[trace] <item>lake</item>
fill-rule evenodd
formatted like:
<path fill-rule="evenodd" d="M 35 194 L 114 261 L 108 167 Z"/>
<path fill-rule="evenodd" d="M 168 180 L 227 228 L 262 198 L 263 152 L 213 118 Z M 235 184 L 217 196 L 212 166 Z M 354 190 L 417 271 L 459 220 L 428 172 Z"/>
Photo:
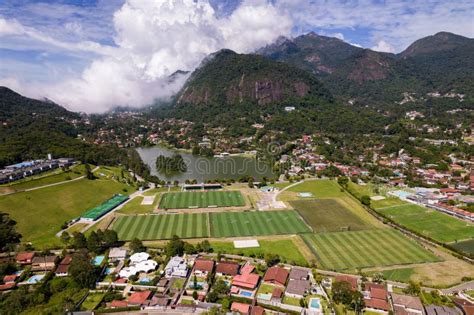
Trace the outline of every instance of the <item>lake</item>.
<path fill-rule="evenodd" d="M 195 179 L 199 182 L 204 182 L 208 180 L 228 178 L 237 179 L 245 175 L 253 176 L 256 180 L 260 180 L 264 177 L 273 177 L 272 167 L 265 163 L 257 161 L 255 158 L 241 156 L 215 157 L 208 157 L 196 156 L 186 152 L 169 149 L 161 146 L 156 146 L 152 147 L 144 147 L 136 149 L 144 163 L 150 167 L 151 174 L 158 176 L 161 180 L 183 182 L 188 179 L 190 180 Z M 157 171 L 155 163 L 158 156 L 161 155 L 169 157 L 179 152 L 187 166 L 187 172 L 166 174 L 166 173 Z"/>

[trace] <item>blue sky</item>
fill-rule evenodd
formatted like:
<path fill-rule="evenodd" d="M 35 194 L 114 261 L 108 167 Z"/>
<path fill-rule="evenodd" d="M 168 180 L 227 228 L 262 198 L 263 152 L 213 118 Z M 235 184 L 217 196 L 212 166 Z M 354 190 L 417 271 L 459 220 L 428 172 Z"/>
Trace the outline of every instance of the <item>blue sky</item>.
<path fill-rule="evenodd" d="M 275 40 L 280 36 L 292 37 L 312 31 L 322 35 L 337 37 L 352 44 L 380 51 L 399 53 L 416 39 L 442 31 L 448 31 L 470 37 L 474 36 L 474 2 L 470 0 L 446 1 L 436 0 L 414 1 L 396 0 L 392 1 L 372 0 L 345 1 L 311 0 L 134 0 L 0 0 L 0 85 L 7 85 L 29 96 L 50 98 L 73 109 L 89 111 L 104 111 L 116 105 L 142 106 L 160 97 L 168 97 L 180 88 L 180 84 L 169 86 L 166 79 L 174 70 L 193 70 L 207 54 L 222 48 L 229 48 L 241 52 L 250 52 Z M 64 96 L 66 89 L 70 97 Z"/>

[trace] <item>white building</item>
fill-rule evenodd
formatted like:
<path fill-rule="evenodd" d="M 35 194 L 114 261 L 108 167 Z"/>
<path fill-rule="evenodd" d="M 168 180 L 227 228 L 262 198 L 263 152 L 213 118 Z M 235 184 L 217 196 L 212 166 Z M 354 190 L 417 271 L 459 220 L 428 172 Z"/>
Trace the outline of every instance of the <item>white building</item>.
<path fill-rule="evenodd" d="M 165 276 L 168 277 L 186 277 L 188 272 L 187 262 L 184 258 L 177 256 L 173 257 L 172 257 L 168 263 L 165 268 Z"/>

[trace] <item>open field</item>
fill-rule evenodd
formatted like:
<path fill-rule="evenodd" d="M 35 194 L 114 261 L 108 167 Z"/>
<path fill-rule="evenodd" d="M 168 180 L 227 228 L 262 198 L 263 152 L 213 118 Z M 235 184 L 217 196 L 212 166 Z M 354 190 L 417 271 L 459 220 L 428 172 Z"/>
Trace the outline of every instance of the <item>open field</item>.
<path fill-rule="evenodd" d="M 474 239 L 470 239 L 472 240 L 461 241 L 463 242 L 452 243 L 449 245 L 459 250 L 471 255 L 474 255 Z"/>
<path fill-rule="evenodd" d="M 211 235 L 214 237 L 232 237 L 266 235 L 294 234 L 312 231 L 308 227 L 295 211 L 247 211 L 245 212 L 228 212 L 210 213 L 211 229 Z"/>
<path fill-rule="evenodd" d="M 17 222 L 17 230 L 23 235 L 22 242 L 32 242 L 36 248 L 51 247 L 61 244 L 59 239 L 54 236 L 59 231 L 61 226 L 64 222 L 79 216 L 85 211 L 100 204 L 117 193 L 128 194 L 134 191 L 134 188 L 118 182 L 107 180 L 93 180 L 81 179 L 66 184 L 54 186 L 27 192 L 22 192 L 10 195 L 0 196 L 0 211 L 9 213 L 12 218 Z"/>
<path fill-rule="evenodd" d="M 65 181 L 77 178 L 85 174 L 85 164 L 80 164 L 72 167 L 67 171 L 65 172 L 60 168 L 22 179 L 8 184 L 0 185 L 0 193 L 5 193 L 24 190 Z M 92 165 L 91 168 L 95 168 Z"/>
<path fill-rule="evenodd" d="M 354 213 L 335 199 L 313 199 L 311 200 L 297 200 L 289 202 L 292 207 L 299 212 L 308 224 L 312 227 L 315 232 L 322 232 L 348 230 L 360 230 L 372 228 L 373 226 Z"/>
<path fill-rule="evenodd" d="M 388 229 L 378 229 L 374 230 L 310 234 L 301 235 L 311 249 L 312 248 L 320 265 L 325 269 L 334 270 L 343 270 L 347 269 L 351 270 L 359 268 L 417 263 L 439 261 L 438 257 L 423 248 L 413 240 L 407 238 L 397 231 Z"/>
<path fill-rule="evenodd" d="M 385 279 L 393 281 L 403 282 L 407 283 L 411 280 L 411 276 L 412 276 L 414 272 L 414 268 L 398 268 L 400 269 L 395 269 L 385 270 L 381 272 L 383 274 L 384 278 Z"/>
<path fill-rule="evenodd" d="M 121 208 L 116 212 L 118 213 L 129 214 L 143 214 L 152 212 L 155 208 L 158 202 L 159 196 L 158 194 L 155 198 L 154 203 L 151 205 L 140 205 L 144 198 L 142 197 L 144 196 L 138 196 L 134 198 L 128 202 Z"/>
<path fill-rule="evenodd" d="M 299 248 L 292 239 L 283 239 L 279 240 L 259 240 L 260 247 L 256 248 L 245 248 L 239 249 L 234 247 L 232 242 L 211 242 L 211 246 L 215 253 L 220 252 L 228 254 L 232 254 L 248 256 L 263 257 L 268 253 L 271 254 L 278 254 L 281 258 L 283 262 L 292 263 L 303 266 L 308 266 L 308 261 L 300 251 Z"/>
<path fill-rule="evenodd" d="M 175 235 L 184 238 L 193 238 L 208 237 L 208 213 L 194 213 L 192 214 L 174 214 L 152 215 L 126 216 L 119 216 L 113 224 L 112 229 L 117 232 L 120 240 L 131 240 L 135 238 L 144 240 L 165 239 L 170 239 Z"/>
<path fill-rule="evenodd" d="M 396 197 L 387 197 L 386 199 L 380 200 L 372 200 L 371 203 L 371 207 L 378 210 L 379 209 L 387 207 L 390 207 L 402 205 L 407 205 L 408 203 Z"/>
<path fill-rule="evenodd" d="M 330 180 L 308 180 L 303 182 L 288 189 L 287 191 L 299 193 L 300 192 L 311 192 L 314 198 L 335 198 L 344 196 L 344 193 L 339 186 L 336 181 Z"/>
<path fill-rule="evenodd" d="M 238 191 L 209 191 L 205 192 L 185 192 L 167 193 L 163 194 L 160 204 L 160 208 L 167 209 L 201 208 L 212 207 L 231 207 L 244 206 L 245 202 L 242 194 Z"/>
<path fill-rule="evenodd" d="M 441 242 L 451 242 L 465 240 L 472 238 L 474 235 L 474 225 L 435 210 L 411 204 L 392 207 L 378 210 L 383 214 L 389 217 L 398 223 L 408 228 Z"/>

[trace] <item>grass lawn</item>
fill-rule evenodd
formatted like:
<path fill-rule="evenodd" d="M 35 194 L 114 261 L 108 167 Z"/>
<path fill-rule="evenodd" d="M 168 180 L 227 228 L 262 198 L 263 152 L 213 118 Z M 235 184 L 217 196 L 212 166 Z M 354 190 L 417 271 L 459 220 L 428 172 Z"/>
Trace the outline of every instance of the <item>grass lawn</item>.
<path fill-rule="evenodd" d="M 408 203 L 396 197 L 388 197 L 388 198 L 381 200 L 375 200 L 377 201 L 371 200 L 371 207 L 375 209 L 381 209 L 381 208 L 397 206 L 402 205 L 407 205 Z"/>
<path fill-rule="evenodd" d="M 210 191 L 206 192 L 184 192 L 166 193 L 161 197 L 160 208 L 167 209 L 197 208 L 216 207 L 229 207 L 244 206 L 245 202 L 242 194 L 238 191 Z"/>
<path fill-rule="evenodd" d="M 314 199 L 310 200 L 297 200 L 289 202 L 292 207 L 298 211 L 308 224 L 312 227 L 315 232 L 322 232 L 348 230 L 360 230 L 373 228 L 373 225 L 363 219 L 341 203 L 334 199 Z"/>
<path fill-rule="evenodd" d="M 361 196 L 366 195 L 371 196 L 375 195 L 374 190 L 373 192 L 373 187 L 371 184 L 363 185 L 359 185 L 350 181 L 348 183 L 347 189 L 358 198 L 360 199 Z"/>
<path fill-rule="evenodd" d="M 282 189 L 292 184 L 293 183 L 287 182 L 284 182 L 280 183 L 270 184 L 269 186 L 277 188 L 281 190 Z"/>
<path fill-rule="evenodd" d="M 470 239 L 474 236 L 474 224 L 469 223 L 432 209 L 427 208 L 416 205 L 411 204 L 407 205 L 399 206 L 378 210 L 383 214 L 391 218 L 396 222 L 413 230 L 441 242 L 451 242 Z"/>
<path fill-rule="evenodd" d="M 272 235 L 293 234 L 307 232 L 311 231 L 298 214 L 294 211 L 248 211 L 244 212 L 228 212 L 210 213 L 211 229 L 211 237 L 236 237 L 245 236 Z"/>
<path fill-rule="evenodd" d="M 141 201 L 142 202 L 144 198 L 141 196 L 137 196 L 125 204 L 121 209 L 117 210 L 117 213 L 130 214 L 140 214 L 149 213 L 153 211 L 158 201 L 157 200 L 159 196 L 156 196 L 153 204 L 151 205 L 141 205 Z"/>
<path fill-rule="evenodd" d="M 158 188 L 154 188 L 144 192 L 143 195 L 148 196 L 154 195 L 158 193 L 164 192 L 168 192 L 168 187 L 160 187 Z"/>
<path fill-rule="evenodd" d="M 288 189 L 287 191 L 296 192 L 311 192 L 315 198 L 335 198 L 344 196 L 344 192 L 341 192 L 341 188 L 336 181 L 330 180 L 308 180 L 303 182 Z"/>
<path fill-rule="evenodd" d="M 313 251 L 321 267 L 330 270 L 352 270 L 360 268 L 405 264 L 439 261 L 438 257 L 426 250 L 414 241 L 406 237 L 397 231 L 389 229 L 376 229 L 374 230 L 309 234 L 301 235 L 308 245 Z"/>
<path fill-rule="evenodd" d="M 85 164 L 80 164 L 70 168 L 67 172 L 63 172 L 61 168 L 53 170 L 40 174 L 34 176 L 28 177 L 24 179 L 0 186 L 0 193 L 5 192 L 15 191 L 19 191 L 32 188 L 65 181 L 77 178 L 85 174 Z M 91 165 L 91 168 L 95 167 Z"/>
<path fill-rule="evenodd" d="M 17 222 L 17 230 L 23 235 L 22 242 L 32 242 L 36 248 L 54 247 L 61 244 L 60 240 L 54 236 L 60 229 L 60 227 L 64 222 L 79 216 L 87 210 L 96 206 L 118 193 L 124 194 L 128 194 L 134 191 L 134 188 L 114 181 L 106 180 L 94 180 L 80 179 L 80 180 L 60 185 L 45 188 L 28 192 L 23 192 L 4 196 L 0 196 L 0 211 L 9 213 L 12 218 Z M 123 192 L 124 188 L 128 192 Z"/>
<path fill-rule="evenodd" d="M 263 283 L 259 286 L 257 293 L 258 294 L 271 294 L 275 288 L 280 288 L 280 289 L 282 288 L 274 285 Z"/>
<path fill-rule="evenodd" d="M 99 305 L 103 298 L 105 294 L 106 293 L 90 293 L 85 300 L 81 305 L 81 309 L 84 310 L 92 311 L 93 310 Z"/>
<path fill-rule="evenodd" d="M 211 242 L 211 246 L 215 253 L 220 252 L 230 254 L 249 256 L 264 257 L 264 255 L 268 253 L 273 254 L 278 254 L 284 262 L 293 263 L 302 266 L 308 266 L 308 261 L 302 254 L 294 242 L 290 239 L 284 239 L 282 240 L 259 240 L 260 248 L 246 248 L 238 249 L 234 247 L 232 242 Z"/>
<path fill-rule="evenodd" d="M 178 278 L 173 278 L 171 286 L 172 289 L 175 289 L 179 290 L 179 289 L 183 288 L 185 280 L 186 279 Z"/>
<path fill-rule="evenodd" d="M 301 299 L 287 296 L 284 296 L 282 302 L 284 304 L 292 305 L 296 306 L 300 306 L 300 300 Z"/>
<path fill-rule="evenodd" d="M 410 281 L 411 277 L 414 273 L 414 269 L 412 268 L 400 268 L 402 269 L 383 270 L 382 273 L 385 279 L 395 281 L 401 282 L 405 282 L 406 283 Z"/>
<path fill-rule="evenodd" d="M 208 213 L 194 213 L 192 214 L 171 214 L 149 215 L 127 216 L 119 216 L 114 223 L 112 228 L 117 232 L 120 240 L 130 240 L 137 238 L 144 240 L 171 239 L 173 235 L 177 235 L 182 238 L 193 238 L 208 237 Z"/>
<path fill-rule="evenodd" d="M 469 254 L 474 255 L 474 239 L 470 239 L 472 240 L 468 240 L 455 243 L 451 243 L 450 245 L 455 248 L 459 250 Z"/>

